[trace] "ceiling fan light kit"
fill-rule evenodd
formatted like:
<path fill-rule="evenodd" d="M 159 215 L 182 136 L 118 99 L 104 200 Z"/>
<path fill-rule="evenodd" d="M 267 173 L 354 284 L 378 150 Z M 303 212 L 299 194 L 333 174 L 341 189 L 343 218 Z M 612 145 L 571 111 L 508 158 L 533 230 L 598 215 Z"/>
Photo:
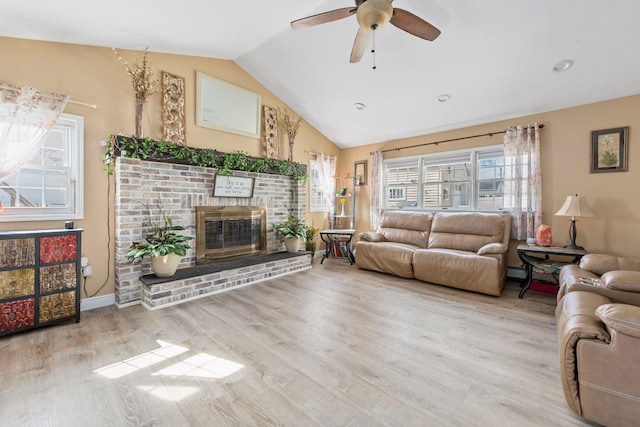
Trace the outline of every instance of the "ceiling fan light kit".
<path fill-rule="evenodd" d="M 299 19 L 291 22 L 291 27 L 295 30 L 314 26 L 346 18 L 355 14 L 359 27 L 353 46 L 350 59 L 351 63 L 359 62 L 374 32 L 389 22 L 396 27 L 412 35 L 430 41 L 435 40 L 440 34 L 440 30 L 417 16 L 405 10 L 392 7 L 392 0 L 355 0 L 356 8 L 343 8 L 329 11 Z"/>
<path fill-rule="evenodd" d="M 393 8 L 389 0 L 367 0 L 359 6 L 356 13 L 357 21 L 361 28 L 365 29 L 376 30 L 382 27 L 391 20 L 393 12 Z"/>

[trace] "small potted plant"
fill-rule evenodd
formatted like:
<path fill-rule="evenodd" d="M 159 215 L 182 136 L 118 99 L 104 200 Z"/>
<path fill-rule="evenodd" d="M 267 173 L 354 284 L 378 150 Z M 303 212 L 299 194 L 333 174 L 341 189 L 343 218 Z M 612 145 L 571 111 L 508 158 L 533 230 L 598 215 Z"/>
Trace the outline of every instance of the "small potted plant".
<path fill-rule="evenodd" d="M 305 226 L 305 232 L 306 236 L 305 249 L 311 253 L 311 259 L 313 260 L 314 255 L 316 248 L 316 244 L 314 241 L 314 236 L 318 231 L 318 227 L 312 224 L 311 226 Z"/>
<path fill-rule="evenodd" d="M 157 205 L 161 212 L 153 219 L 147 204 L 148 219 L 143 225 L 152 227 L 151 233 L 147 234 L 145 238 L 146 242 L 133 242 L 129 248 L 126 257 L 130 262 L 135 263 L 139 262 L 146 256 L 150 257 L 153 270 L 157 277 L 168 277 L 174 275 L 180 261 L 180 257 L 185 256 L 187 249 L 191 248 L 187 242 L 193 239 L 193 237 L 176 233 L 176 231 L 184 230 L 183 226 L 174 225 L 171 217 L 165 214 L 161 207 Z"/>
<path fill-rule="evenodd" d="M 288 252 L 294 253 L 299 251 L 301 240 L 305 240 L 306 233 L 305 224 L 297 217 L 289 215 L 285 222 L 278 224 L 273 224 L 273 228 L 284 236 L 285 244 Z"/>

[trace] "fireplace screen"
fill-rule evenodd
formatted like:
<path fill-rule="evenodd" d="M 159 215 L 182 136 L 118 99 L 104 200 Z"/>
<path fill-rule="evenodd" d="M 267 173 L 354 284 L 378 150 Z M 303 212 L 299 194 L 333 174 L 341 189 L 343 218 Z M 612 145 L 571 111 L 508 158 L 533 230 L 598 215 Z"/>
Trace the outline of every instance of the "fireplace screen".
<path fill-rule="evenodd" d="M 196 254 L 198 263 L 207 262 L 216 259 L 260 254 L 266 252 L 266 209 L 262 207 L 247 207 L 243 206 L 223 207 L 199 206 L 196 210 L 197 219 L 196 226 Z"/>

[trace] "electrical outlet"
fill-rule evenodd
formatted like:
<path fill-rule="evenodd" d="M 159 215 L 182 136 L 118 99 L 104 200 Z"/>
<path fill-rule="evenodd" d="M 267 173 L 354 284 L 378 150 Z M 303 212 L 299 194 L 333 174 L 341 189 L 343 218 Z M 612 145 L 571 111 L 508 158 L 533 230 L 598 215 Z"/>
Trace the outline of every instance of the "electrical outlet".
<path fill-rule="evenodd" d="M 89 263 L 88 258 L 86 257 L 81 257 L 81 265 L 82 267 L 86 267 Z"/>
<path fill-rule="evenodd" d="M 83 267 L 83 275 L 84 277 L 88 277 L 92 275 L 92 266 L 87 264 L 87 265 Z"/>

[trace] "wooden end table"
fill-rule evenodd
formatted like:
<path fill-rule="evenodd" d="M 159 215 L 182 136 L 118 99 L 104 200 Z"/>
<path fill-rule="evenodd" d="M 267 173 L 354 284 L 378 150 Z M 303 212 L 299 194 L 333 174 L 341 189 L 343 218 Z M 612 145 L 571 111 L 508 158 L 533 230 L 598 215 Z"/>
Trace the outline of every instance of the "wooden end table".
<path fill-rule="evenodd" d="M 565 265 L 578 263 L 582 257 L 588 253 L 586 250 L 552 246 L 548 247 L 524 244 L 519 244 L 517 248 L 518 255 L 526 272 L 526 276 L 523 282 L 523 286 L 519 294 L 519 298 L 522 298 L 531 285 L 533 280 L 533 273 L 535 272 L 551 274 L 557 282 L 560 269 Z M 560 261 L 556 258 L 562 258 Z"/>

